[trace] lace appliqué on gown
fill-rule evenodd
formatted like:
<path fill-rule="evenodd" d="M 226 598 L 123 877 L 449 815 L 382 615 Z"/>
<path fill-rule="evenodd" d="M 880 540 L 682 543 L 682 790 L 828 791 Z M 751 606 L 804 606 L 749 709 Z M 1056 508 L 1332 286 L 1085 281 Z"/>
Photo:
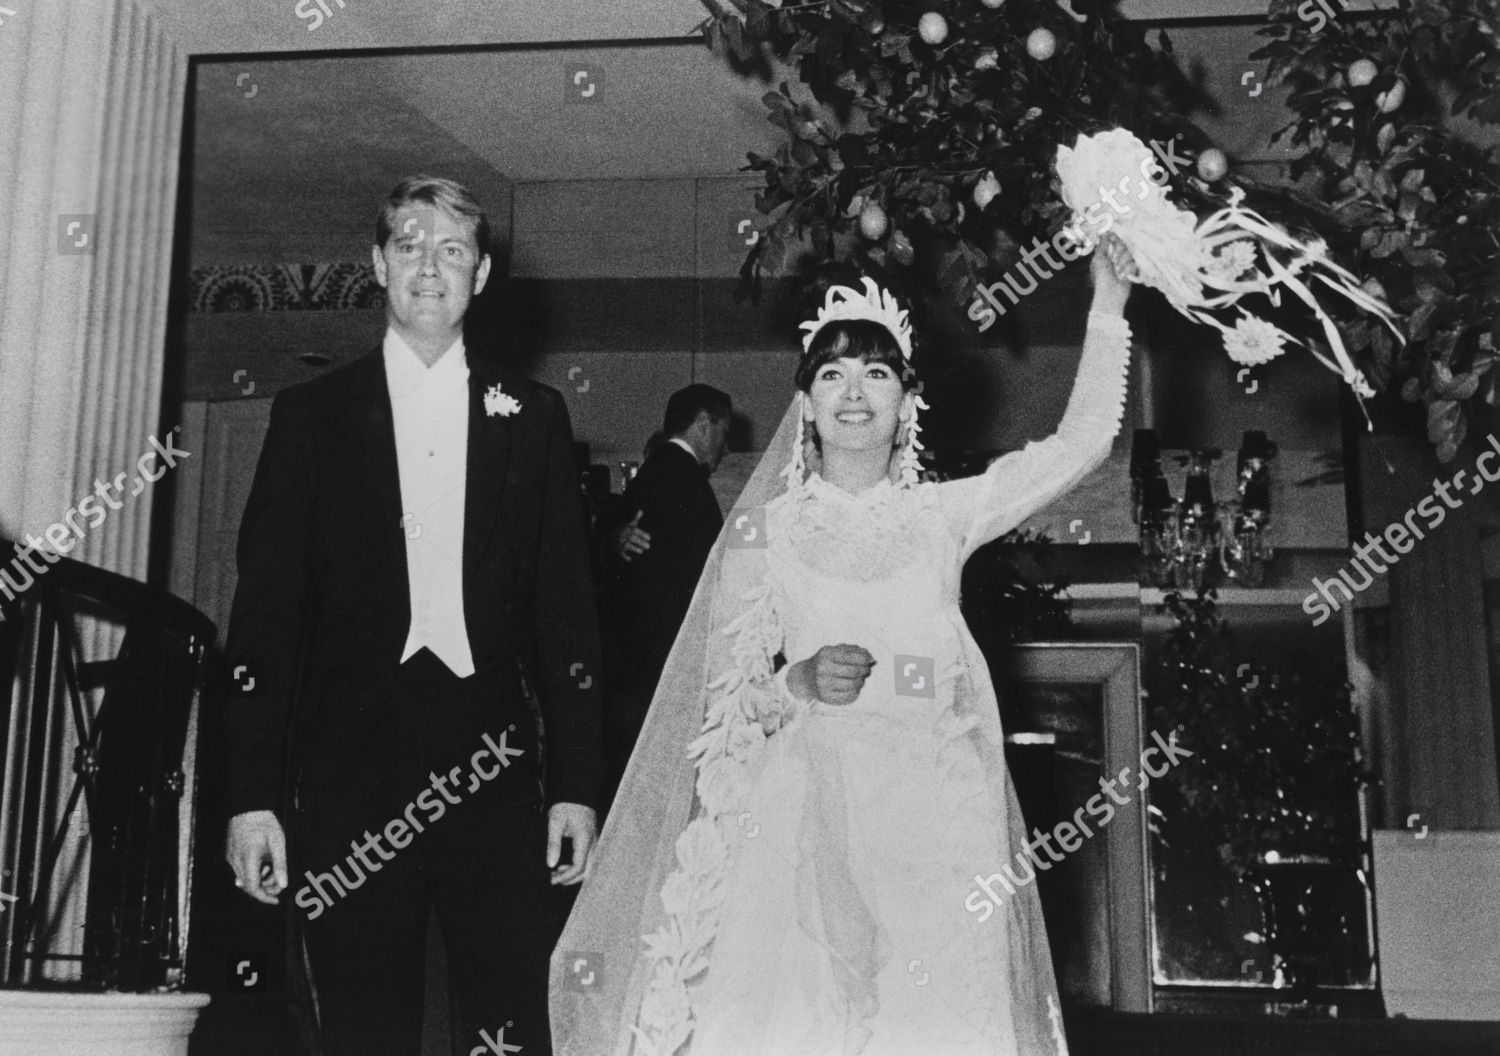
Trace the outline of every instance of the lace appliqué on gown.
<path fill-rule="evenodd" d="M 870 582 L 885 579 L 911 562 L 912 554 L 924 544 L 920 522 L 923 504 L 913 499 L 925 490 L 895 486 L 884 479 L 862 495 L 851 496 L 816 476 L 809 478 L 801 494 L 793 496 L 787 523 L 790 545 L 801 562 L 833 578 L 858 582 Z M 832 501 L 815 501 L 821 497 Z"/>
<path fill-rule="evenodd" d="M 696 792 L 698 803 L 697 813 L 675 843 L 677 866 L 662 885 L 661 901 L 668 918 L 665 925 L 645 938 L 647 960 L 653 967 L 634 1032 L 640 1056 L 669 1056 L 682 1046 L 692 1032 L 692 986 L 709 966 L 709 950 L 717 929 L 733 829 L 739 823 L 738 812 L 748 793 L 748 775 L 768 736 L 762 724 L 762 713 L 790 714 L 796 702 L 779 699 L 772 665 L 782 637 L 770 583 L 764 583 L 745 597 L 750 606 L 723 631 L 734 636 L 735 667 L 709 686 L 711 700 L 701 734 L 687 749 L 697 769 Z"/>

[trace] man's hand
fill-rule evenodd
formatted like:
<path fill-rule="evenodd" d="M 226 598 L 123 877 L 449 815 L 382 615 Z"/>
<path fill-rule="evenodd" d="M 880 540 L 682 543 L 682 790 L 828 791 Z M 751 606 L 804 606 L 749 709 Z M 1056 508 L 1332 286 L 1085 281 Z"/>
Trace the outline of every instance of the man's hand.
<path fill-rule="evenodd" d="M 259 810 L 237 814 L 230 819 L 227 829 L 225 859 L 234 871 L 236 885 L 258 901 L 271 905 L 279 904 L 279 895 L 289 886 L 285 834 L 273 811 Z"/>
<path fill-rule="evenodd" d="M 639 510 L 633 519 L 613 533 L 615 552 L 622 561 L 629 561 L 650 548 L 650 534 L 637 526 L 644 512 Z"/>
<path fill-rule="evenodd" d="M 788 686 L 794 695 L 804 699 L 815 699 L 826 704 L 845 705 L 855 702 L 876 661 L 868 651 L 858 645 L 842 644 L 822 647 L 812 656 L 796 664 L 788 677 Z"/>
<path fill-rule="evenodd" d="M 597 819 L 594 809 L 575 803 L 556 803 L 548 811 L 547 867 L 553 871 L 550 881 L 552 885 L 569 885 L 579 883 L 587 874 L 590 856 L 597 837 Z M 572 845 L 572 862 L 566 866 L 559 865 L 563 837 L 570 838 Z"/>

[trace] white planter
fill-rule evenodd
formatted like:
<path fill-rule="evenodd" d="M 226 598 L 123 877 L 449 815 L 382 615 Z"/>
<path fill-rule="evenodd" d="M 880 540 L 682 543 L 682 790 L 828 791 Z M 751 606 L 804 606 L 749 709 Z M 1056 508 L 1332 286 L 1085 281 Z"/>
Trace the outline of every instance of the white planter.
<path fill-rule="evenodd" d="M 113 993 L 95 994 L 0 989 L 0 1052 L 7 1056 L 187 1056 L 188 1040 L 200 1011 L 211 1000 L 208 994 L 188 993 L 136 994 Z"/>

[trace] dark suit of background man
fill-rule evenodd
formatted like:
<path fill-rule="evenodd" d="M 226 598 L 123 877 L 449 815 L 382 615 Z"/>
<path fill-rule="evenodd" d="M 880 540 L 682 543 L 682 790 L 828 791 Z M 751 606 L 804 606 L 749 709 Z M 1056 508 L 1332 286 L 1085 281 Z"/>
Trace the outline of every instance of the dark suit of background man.
<path fill-rule="evenodd" d="M 615 532 L 609 548 L 615 560 L 612 620 L 621 653 L 611 691 L 606 728 L 606 759 L 611 797 L 628 761 L 655 688 L 724 518 L 708 478 L 725 453 L 732 412 L 730 396 L 708 385 L 693 384 L 670 396 L 663 420 L 663 436 L 626 489 L 622 506 L 632 521 Z"/>
<path fill-rule="evenodd" d="M 226 854 L 241 887 L 263 903 L 291 890 L 305 933 L 323 1047 L 330 1056 L 414 1056 L 420 1051 L 425 927 L 429 906 L 438 912 L 468 1039 L 498 1036 L 529 1056 L 548 1052 L 547 964 L 559 927 L 549 884 L 578 883 L 594 840 L 602 774 L 598 636 L 568 418 L 557 392 L 466 354 L 462 328 L 466 311 L 489 277 L 488 222 L 468 190 L 449 181 L 416 176 L 399 184 L 379 210 L 373 256 L 376 278 L 386 290 L 388 329 L 383 344 L 356 362 L 278 394 L 239 535 L 237 585 L 226 651 L 246 692 L 225 703 L 230 814 Z M 522 679 L 535 689 L 545 737 L 545 789 L 539 783 L 539 743 Z M 572 841 L 571 862 L 560 860 L 562 838 Z"/>

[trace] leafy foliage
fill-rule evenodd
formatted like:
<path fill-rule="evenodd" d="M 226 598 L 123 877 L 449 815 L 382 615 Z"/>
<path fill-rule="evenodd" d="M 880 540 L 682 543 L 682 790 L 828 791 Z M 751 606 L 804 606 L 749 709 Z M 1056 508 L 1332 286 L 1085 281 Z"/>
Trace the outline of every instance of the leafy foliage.
<path fill-rule="evenodd" d="M 764 96 L 770 120 L 787 134 L 773 157 L 750 154 L 748 167 L 766 176 L 756 207 L 776 220 L 746 258 L 740 295 L 758 295 L 763 274 L 789 275 L 831 263 L 851 264 L 897 289 L 910 289 L 912 276 L 921 276 L 960 305 L 971 297 L 983 270 L 997 259 L 1005 236 L 1020 240 L 1057 231 L 1065 209 L 1055 190 L 1051 164 L 1058 145 L 1107 128 L 1123 125 L 1147 140 L 1182 135 L 1188 149 L 1210 145 L 1184 116 L 1204 99 L 1177 67 L 1165 31 L 1152 48 L 1140 26 L 1119 18 L 1110 0 L 1006 0 L 995 10 L 975 0 L 789 0 L 778 7 L 761 0 L 729 0 L 702 25 L 709 47 L 742 69 L 757 68 L 766 76 L 792 65 L 811 98 L 784 82 Z M 943 17 L 947 36 L 937 44 L 926 43 L 918 28 L 924 14 Z M 1049 32 L 1056 51 L 1043 61 L 1028 54 L 1028 40 L 1035 31 Z M 989 173 L 999 183 L 1000 194 L 974 193 Z"/>
<path fill-rule="evenodd" d="M 1333 218 L 1358 237 L 1354 271 L 1375 277 L 1395 308 L 1407 315 L 1404 349 L 1377 324 L 1357 317 L 1342 320 L 1345 339 L 1377 384 L 1426 405 L 1428 436 L 1442 462 L 1451 461 L 1468 428 L 1466 405 L 1473 414 L 1496 402 L 1496 379 L 1490 372 L 1500 334 L 1500 189 L 1495 179 L 1495 155 L 1463 137 L 1450 119 L 1458 116 L 1489 125 L 1500 123 L 1500 43 L 1496 0 L 1402 0 L 1366 18 L 1345 12 L 1322 27 L 1292 17 L 1296 0 L 1273 0 L 1269 13 L 1278 20 L 1260 32 L 1276 40 L 1251 55 L 1269 60 L 1269 77 L 1289 82 L 1294 119 L 1273 137 L 1305 148 L 1291 171 L 1308 192 L 1329 202 Z"/>
<path fill-rule="evenodd" d="M 1123 126 L 1148 142 L 1178 140 L 1174 152 L 1191 159 L 1213 144 L 1189 117 L 1214 105 L 1176 64 L 1170 37 L 1121 18 L 1110 0 L 911 0 L 703 0 L 712 12 L 701 26 L 708 46 L 740 70 L 773 79 L 795 69 L 796 89 L 785 80 L 763 96 L 769 117 L 786 135 L 772 157 L 751 153 L 747 167 L 766 179 L 755 205 L 774 220 L 746 257 L 738 296 L 759 296 L 764 277 L 862 272 L 909 296 L 921 284 L 963 306 L 1015 244 L 1053 235 L 1065 220 L 1051 166 L 1057 147 L 1087 133 Z M 1347 346 L 1378 386 L 1426 406 L 1428 433 L 1442 461 L 1452 460 L 1472 418 L 1498 399 L 1492 365 L 1500 335 L 1500 212 L 1493 153 L 1463 139 L 1448 118 L 1500 124 L 1500 45 L 1496 37 L 1497 0 L 1401 0 L 1373 14 L 1344 11 L 1324 25 L 1297 18 L 1298 0 L 1272 0 L 1266 45 L 1251 57 L 1269 59 L 1271 76 L 1291 82 L 1293 119 L 1276 137 L 1305 148 L 1293 166 L 1294 187 L 1266 188 L 1235 174 L 1250 206 L 1325 240 L 1345 266 L 1375 278 L 1366 286 L 1406 315 L 1404 347 L 1377 322 L 1330 298 Z M 1221 203 L 1213 188 L 1188 168 L 1172 176 L 1174 200 L 1200 213 Z M 1375 64 L 1370 83 L 1351 85 L 1347 68 L 1361 58 Z M 941 34 L 921 34 L 923 17 L 941 16 Z"/>

